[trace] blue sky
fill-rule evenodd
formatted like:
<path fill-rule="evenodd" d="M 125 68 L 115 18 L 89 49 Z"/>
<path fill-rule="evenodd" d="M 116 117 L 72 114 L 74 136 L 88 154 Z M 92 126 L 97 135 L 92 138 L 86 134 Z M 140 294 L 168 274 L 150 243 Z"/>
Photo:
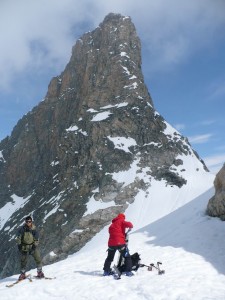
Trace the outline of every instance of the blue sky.
<path fill-rule="evenodd" d="M 145 80 L 157 111 L 173 126 L 189 139 L 193 147 L 211 170 L 216 173 L 225 161 L 225 29 L 225 0 L 191 0 L 187 1 L 177 0 L 124 0 L 107 1 L 103 0 L 38 0 L 1 0 L 0 7 L 0 34 L 1 38 L 0 59 L 0 140 L 9 135 L 19 119 L 43 99 L 47 91 L 48 85 L 52 77 L 60 74 L 69 60 L 72 47 L 76 41 L 84 32 L 95 29 L 109 12 L 120 13 L 131 17 L 142 43 L 142 66 Z"/>

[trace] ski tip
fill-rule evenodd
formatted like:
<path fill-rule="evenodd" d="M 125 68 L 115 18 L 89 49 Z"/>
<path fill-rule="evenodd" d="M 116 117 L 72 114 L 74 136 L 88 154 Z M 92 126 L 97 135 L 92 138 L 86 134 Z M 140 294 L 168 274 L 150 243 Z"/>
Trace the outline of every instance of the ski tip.
<path fill-rule="evenodd" d="M 12 284 L 7 285 L 5 286 L 9 288 L 12 287 L 21 282 L 27 279 L 31 282 L 32 282 L 31 275 L 32 274 L 27 274 L 25 278 L 24 279 L 20 279 L 19 281 L 19 279 L 12 283 Z"/>

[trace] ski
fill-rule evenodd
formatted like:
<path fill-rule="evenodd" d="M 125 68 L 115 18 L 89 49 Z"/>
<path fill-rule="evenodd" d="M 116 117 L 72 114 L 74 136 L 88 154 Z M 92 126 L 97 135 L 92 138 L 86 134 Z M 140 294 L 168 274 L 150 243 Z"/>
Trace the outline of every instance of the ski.
<path fill-rule="evenodd" d="M 165 274 L 165 270 L 161 270 L 160 268 L 161 267 L 159 266 L 163 264 L 161 262 L 157 262 L 157 267 L 153 266 L 158 270 L 158 275 L 160 275 Z"/>
<path fill-rule="evenodd" d="M 32 278 L 39 280 L 43 279 L 50 280 L 56 279 L 56 277 L 47 277 L 45 276 L 41 278 L 37 276 L 32 276 Z"/>
<path fill-rule="evenodd" d="M 114 275 L 114 279 L 117 280 L 121 279 L 121 275 L 122 275 L 120 271 L 119 270 L 115 264 L 113 267 L 113 269 L 115 273 Z"/>
<path fill-rule="evenodd" d="M 12 287 L 17 284 L 27 279 L 30 281 L 28 282 L 32 282 L 31 275 L 30 274 L 26 275 L 27 276 L 23 279 L 19 280 L 19 279 L 11 284 L 5 286 L 8 287 L 10 287 L 8 288 Z"/>

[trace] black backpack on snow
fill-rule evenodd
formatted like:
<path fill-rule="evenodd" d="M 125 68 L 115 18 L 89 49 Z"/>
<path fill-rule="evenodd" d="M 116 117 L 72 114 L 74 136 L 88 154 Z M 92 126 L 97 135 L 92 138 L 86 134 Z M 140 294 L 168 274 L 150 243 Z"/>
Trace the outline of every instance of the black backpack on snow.
<path fill-rule="evenodd" d="M 140 262 L 141 260 L 140 256 L 136 251 L 135 253 L 131 255 L 132 265 L 132 271 L 137 271 L 140 266 Z M 125 261 L 121 254 L 120 256 L 119 259 L 117 266 L 118 270 L 122 273 L 125 272 Z"/>

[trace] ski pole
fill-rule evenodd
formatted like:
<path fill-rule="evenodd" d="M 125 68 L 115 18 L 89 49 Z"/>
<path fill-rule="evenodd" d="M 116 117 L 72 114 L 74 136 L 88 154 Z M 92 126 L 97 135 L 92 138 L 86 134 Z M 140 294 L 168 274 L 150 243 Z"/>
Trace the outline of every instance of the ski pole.
<path fill-rule="evenodd" d="M 147 267 L 148 272 L 149 271 L 152 271 L 152 266 L 151 265 L 139 264 L 139 267 Z"/>
<path fill-rule="evenodd" d="M 128 234 L 130 233 L 131 229 L 130 227 L 127 232 L 126 231 L 125 236 L 126 244 L 128 244 L 129 238 Z"/>

